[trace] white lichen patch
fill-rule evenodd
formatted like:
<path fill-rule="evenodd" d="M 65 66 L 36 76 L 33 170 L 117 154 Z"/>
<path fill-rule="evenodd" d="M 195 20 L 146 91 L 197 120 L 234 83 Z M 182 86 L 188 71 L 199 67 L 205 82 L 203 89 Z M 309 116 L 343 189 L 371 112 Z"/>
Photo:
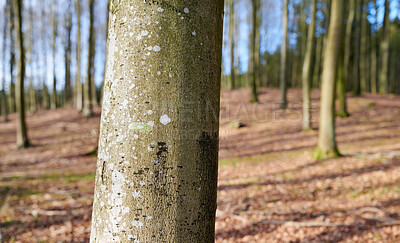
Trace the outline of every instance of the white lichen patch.
<path fill-rule="evenodd" d="M 133 226 L 139 228 L 143 227 L 143 223 L 139 221 L 135 220 L 132 222 L 132 224 Z"/>
<path fill-rule="evenodd" d="M 140 191 L 136 191 L 136 190 L 132 192 L 132 194 L 134 198 L 138 198 L 141 197 L 141 192 Z"/>
<path fill-rule="evenodd" d="M 170 117 L 166 114 L 162 115 L 160 118 L 160 122 L 164 125 L 166 125 L 170 123 L 171 121 Z"/>
<path fill-rule="evenodd" d="M 145 183 L 144 181 L 140 181 L 139 183 L 142 187 L 143 185 L 144 187 Z"/>
<path fill-rule="evenodd" d="M 156 52 L 158 52 L 162 49 L 157 45 L 156 44 L 153 48 L 153 50 Z"/>
<path fill-rule="evenodd" d="M 142 30 L 141 32 L 141 36 L 147 36 L 149 34 L 147 30 Z"/>
<path fill-rule="evenodd" d="M 196 31 L 193 31 L 192 34 L 194 37 L 196 35 Z"/>
<path fill-rule="evenodd" d="M 189 13 L 189 9 L 188 8 L 184 8 L 184 11 L 186 14 Z"/>
<path fill-rule="evenodd" d="M 129 129 L 133 130 L 134 131 L 138 131 L 142 133 L 148 133 L 153 130 L 154 122 L 150 122 L 146 123 L 142 122 L 134 122 L 129 125 Z"/>
<path fill-rule="evenodd" d="M 159 12 L 163 12 L 164 10 L 164 9 L 160 7 L 156 10 Z"/>

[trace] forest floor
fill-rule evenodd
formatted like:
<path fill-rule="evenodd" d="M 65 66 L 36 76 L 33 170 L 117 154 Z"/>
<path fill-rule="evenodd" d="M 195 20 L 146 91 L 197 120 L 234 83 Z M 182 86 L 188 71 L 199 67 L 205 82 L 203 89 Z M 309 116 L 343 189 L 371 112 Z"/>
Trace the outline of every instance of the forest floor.
<path fill-rule="evenodd" d="M 316 161 L 311 157 L 317 142 L 317 130 L 301 132 L 301 90 L 289 90 L 289 108 L 285 111 L 279 110 L 279 90 L 265 89 L 261 92 L 259 105 L 246 102 L 250 99 L 248 90 L 223 91 L 221 104 L 220 160 L 216 230 L 216 242 L 400 242 L 400 97 L 393 96 L 365 95 L 361 97 L 349 97 L 348 102 L 351 116 L 347 118 L 337 118 L 337 142 L 344 157 L 323 161 Z M 0 226 L 8 242 L 88 242 L 89 238 L 96 158 L 86 154 L 96 148 L 99 128 L 100 109 L 96 109 L 96 115 L 87 121 L 81 119 L 80 114 L 72 109 L 60 109 L 53 111 L 41 111 L 27 116 L 29 135 L 33 146 L 24 150 L 15 150 L 15 116 L 11 114 L 9 123 L 0 122 Z M 313 127 L 317 129 L 319 92 L 312 93 Z"/>

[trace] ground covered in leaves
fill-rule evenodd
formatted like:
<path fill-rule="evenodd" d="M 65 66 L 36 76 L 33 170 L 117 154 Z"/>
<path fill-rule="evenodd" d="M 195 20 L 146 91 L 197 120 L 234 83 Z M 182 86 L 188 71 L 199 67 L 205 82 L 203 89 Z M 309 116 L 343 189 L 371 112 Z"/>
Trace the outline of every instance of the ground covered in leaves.
<path fill-rule="evenodd" d="M 400 242 L 400 98 L 395 96 L 365 95 L 361 97 L 348 97 L 350 117 L 337 119 L 337 140 L 343 157 L 325 161 L 316 161 L 311 157 L 317 142 L 317 130 L 301 132 L 301 90 L 289 90 L 289 110 L 279 110 L 279 90 L 266 89 L 261 92 L 259 104 L 247 103 L 250 98 L 247 90 L 223 91 L 221 103 L 220 161 L 216 230 L 216 242 Z M 91 211 L 93 196 L 95 157 L 89 154 L 96 147 L 100 114 L 98 109 L 93 119 L 82 120 L 79 113 L 71 109 L 59 109 L 55 111 L 41 111 L 27 116 L 29 135 L 33 146 L 24 150 L 15 151 L 15 116 L 11 115 L 9 123 L 0 122 L 0 225 L 7 242 L 89 242 Z M 313 127 L 317 129 L 319 93 L 313 92 Z"/>

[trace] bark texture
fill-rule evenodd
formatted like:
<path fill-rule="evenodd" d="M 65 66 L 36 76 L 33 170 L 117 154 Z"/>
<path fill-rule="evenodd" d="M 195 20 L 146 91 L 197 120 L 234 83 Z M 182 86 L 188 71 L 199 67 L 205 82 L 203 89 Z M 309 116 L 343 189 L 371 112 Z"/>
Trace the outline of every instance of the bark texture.
<path fill-rule="evenodd" d="M 106 70 L 97 166 L 91 242 L 214 242 L 214 232 L 216 204 L 218 155 L 218 128 L 221 69 L 223 0 L 183 1 L 175 2 L 150 0 L 140 1 L 119 1 L 113 0 L 110 7 L 110 23 Z"/>
<path fill-rule="evenodd" d="M 331 19 L 325 51 L 323 66 L 321 95 L 319 135 L 318 148 L 315 157 L 320 159 L 324 159 L 339 156 L 339 152 L 336 145 L 335 136 L 335 82 L 338 63 L 338 57 L 341 44 L 343 17 L 343 6 L 344 0 L 336 0 L 332 2 L 331 15 Z"/>

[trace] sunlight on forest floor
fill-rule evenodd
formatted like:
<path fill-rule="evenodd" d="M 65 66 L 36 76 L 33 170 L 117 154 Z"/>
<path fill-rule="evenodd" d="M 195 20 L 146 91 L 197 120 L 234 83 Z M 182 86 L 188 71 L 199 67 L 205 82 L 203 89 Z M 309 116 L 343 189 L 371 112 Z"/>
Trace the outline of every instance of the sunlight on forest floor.
<path fill-rule="evenodd" d="M 344 157 L 320 162 L 315 161 L 311 156 L 317 144 L 317 131 L 301 132 L 301 90 L 289 90 L 290 108 L 286 111 L 278 110 L 279 90 L 265 88 L 260 96 L 260 104 L 250 104 L 244 101 L 251 99 L 246 89 L 231 91 L 223 91 L 221 103 L 220 162 L 216 232 L 216 242 L 400 242 L 400 236 L 400 172 L 400 98 L 395 96 L 366 95 L 362 97 L 349 97 L 350 118 L 337 118 L 337 140 Z M 84 122 L 74 109 L 59 109 L 55 111 L 41 111 L 28 116 L 28 132 L 34 146 L 22 151 L 15 151 L 15 117 L 10 115 L 12 122 L 0 125 L 0 225 L 9 242 L 53 242 L 57 241 L 76 242 L 87 242 L 89 237 L 96 157 L 85 155 L 97 145 L 100 110 L 96 109 L 96 116 Z M 319 95 L 316 90 L 313 94 L 313 104 L 314 128 L 316 124 Z"/>

